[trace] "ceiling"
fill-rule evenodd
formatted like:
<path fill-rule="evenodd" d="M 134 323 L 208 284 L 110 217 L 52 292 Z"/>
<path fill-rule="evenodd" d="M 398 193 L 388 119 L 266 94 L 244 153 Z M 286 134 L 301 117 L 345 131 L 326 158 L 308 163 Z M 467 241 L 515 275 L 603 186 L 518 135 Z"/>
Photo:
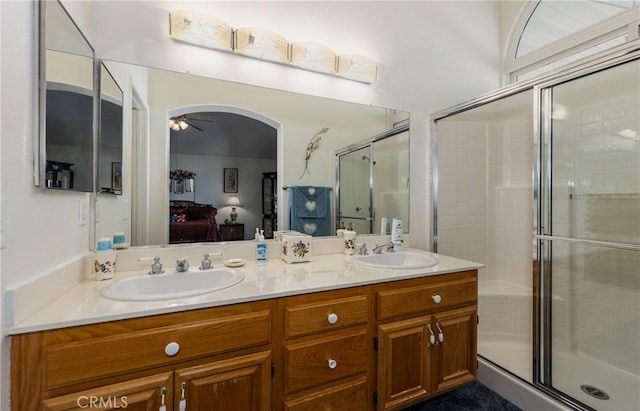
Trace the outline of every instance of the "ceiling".
<path fill-rule="evenodd" d="M 210 155 L 229 157 L 237 157 L 267 159 L 277 159 L 277 133 L 276 129 L 266 124 L 254 119 L 237 114 L 222 112 L 196 112 L 186 114 L 187 121 L 191 124 L 188 128 L 178 131 L 170 130 L 171 144 L 171 154 Z"/>

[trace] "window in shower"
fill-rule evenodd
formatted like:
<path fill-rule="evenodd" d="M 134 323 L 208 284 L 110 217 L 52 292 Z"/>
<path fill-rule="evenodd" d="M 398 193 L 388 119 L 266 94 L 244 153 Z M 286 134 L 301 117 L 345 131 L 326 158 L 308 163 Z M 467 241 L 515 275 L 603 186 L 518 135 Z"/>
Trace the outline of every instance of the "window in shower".
<path fill-rule="evenodd" d="M 545 171 L 547 178 L 543 179 L 543 229 L 545 272 L 547 317 L 544 384 L 569 396 L 583 404 L 598 410 L 640 410 L 640 262 L 640 60 L 632 60 L 597 72 L 541 89 L 541 99 L 549 102 L 551 115 L 545 117 L 544 137 Z"/>
<path fill-rule="evenodd" d="M 534 168 L 533 109 L 533 90 L 528 89 L 435 120 L 435 190 L 434 243 L 436 252 L 485 264 L 479 273 L 478 298 L 479 323 L 478 328 L 478 354 L 526 381 L 532 382 L 534 265 L 536 260 L 533 243 L 533 172 Z"/>

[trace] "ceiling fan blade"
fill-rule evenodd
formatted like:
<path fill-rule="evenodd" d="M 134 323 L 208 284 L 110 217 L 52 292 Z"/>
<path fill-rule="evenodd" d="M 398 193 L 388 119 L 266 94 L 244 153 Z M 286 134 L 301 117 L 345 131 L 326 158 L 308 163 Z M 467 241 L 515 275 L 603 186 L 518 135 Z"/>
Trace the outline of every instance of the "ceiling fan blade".
<path fill-rule="evenodd" d="M 201 128 L 197 126 L 190 121 L 186 121 L 189 125 L 197 130 L 202 131 L 200 132 L 204 132 L 205 131 Z"/>
<path fill-rule="evenodd" d="M 189 116 L 189 120 L 194 121 L 211 122 L 217 122 L 217 120 L 210 119 L 204 118 L 199 118 L 191 116 Z"/>

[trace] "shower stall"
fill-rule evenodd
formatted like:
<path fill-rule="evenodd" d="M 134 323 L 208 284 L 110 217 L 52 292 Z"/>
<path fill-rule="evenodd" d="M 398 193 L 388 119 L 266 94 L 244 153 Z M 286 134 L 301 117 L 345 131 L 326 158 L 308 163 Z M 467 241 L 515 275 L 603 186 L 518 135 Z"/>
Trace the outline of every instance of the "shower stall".
<path fill-rule="evenodd" d="M 637 49 L 609 56 L 521 85 L 512 86 L 433 115 L 434 190 L 433 251 L 483 263 L 479 276 L 479 301 L 478 352 L 481 360 L 517 381 L 574 409 L 628 411 L 640 409 L 640 183 L 640 53 Z"/>
<path fill-rule="evenodd" d="M 381 233 L 381 220 L 383 216 L 399 216 L 403 218 L 405 227 L 409 227 L 409 125 L 408 120 L 385 132 L 336 152 L 336 191 L 337 211 L 336 222 L 338 227 L 352 229 L 361 234 Z"/>

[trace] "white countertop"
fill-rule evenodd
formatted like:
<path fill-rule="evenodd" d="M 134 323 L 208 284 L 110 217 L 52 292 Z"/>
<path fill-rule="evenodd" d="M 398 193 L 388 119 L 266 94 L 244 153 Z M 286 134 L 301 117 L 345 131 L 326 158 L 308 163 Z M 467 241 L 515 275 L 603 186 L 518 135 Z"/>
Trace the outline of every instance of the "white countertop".
<path fill-rule="evenodd" d="M 13 335 L 23 333 L 160 314 L 253 301 L 300 294 L 434 275 L 481 268 L 481 264 L 437 254 L 438 264 L 429 268 L 411 269 L 376 269 L 361 266 L 353 263 L 353 257 L 340 254 L 316 255 L 311 262 L 288 264 L 279 259 L 271 259 L 265 264 L 267 269 L 258 271 L 256 263 L 250 262 L 239 268 L 234 268 L 244 273 L 245 279 L 238 284 L 226 289 L 188 298 L 146 302 L 115 301 L 101 296 L 101 288 L 119 279 L 135 275 L 147 275 L 145 270 L 118 272 L 112 280 L 103 281 L 85 280 L 54 300 L 45 307 L 9 329 L 9 333 Z M 420 250 L 410 249 L 414 252 L 432 254 Z M 222 267 L 218 262 L 215 267 Z"/>

